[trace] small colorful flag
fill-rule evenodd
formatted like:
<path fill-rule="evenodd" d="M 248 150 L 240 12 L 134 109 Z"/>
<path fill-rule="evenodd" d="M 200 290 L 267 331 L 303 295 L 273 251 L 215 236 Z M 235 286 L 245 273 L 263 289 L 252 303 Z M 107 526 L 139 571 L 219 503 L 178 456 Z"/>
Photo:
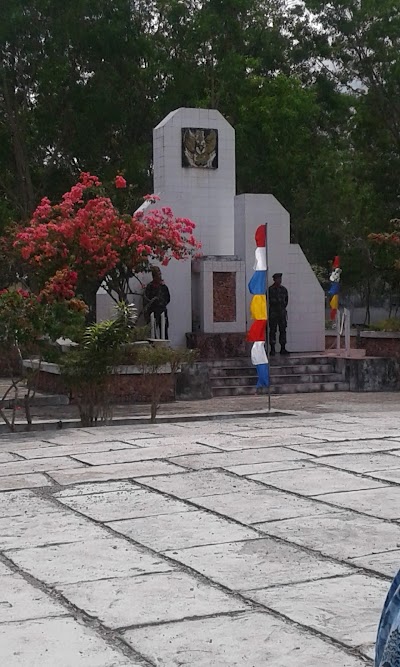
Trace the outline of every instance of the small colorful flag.
<path fill-rule="evenodd" d="M 327 294 L 331 297 L 330 302 L 330 307 L 331 311 L 330 314 L 331 320 L 335 320 L 339 306 L 340 279 L 341 274 L 342 270 L 340 268 L 340 257 L 336 256 L 332 264 L 332 272 L 330 276 L 331 286 Z"/>
<path fill-rule="evenodd" d="M 269 375 L 269 366 L 267 354 L 265 349 L 267 320 L 267 303 L 266 296 L 267 276 L 266 225 L 262 225 L 257 228 L 255 235 L 256 248 L 255 257 L 254 273 L 248 284 L 249 291 L 252 296 L 250 307 L 250 311 L 253 321 L 247 335 L 247 340 L 253 342 L 251 353 L 251 360 L 253 365 L 256 366 L 258 378 L 257 384 L 257 388 L 268 387 L 270 382 Z"/>

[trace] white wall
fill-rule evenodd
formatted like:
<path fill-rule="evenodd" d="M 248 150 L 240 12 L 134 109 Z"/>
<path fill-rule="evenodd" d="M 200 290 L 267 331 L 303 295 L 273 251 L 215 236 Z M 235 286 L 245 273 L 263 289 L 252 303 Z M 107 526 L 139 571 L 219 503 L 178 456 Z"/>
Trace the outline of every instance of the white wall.
<path fill-rule="evenodd" d="M 196 237 L 202 242 L 202 251 L 204 255 L 234 255 L 234 209 L 235 183 L 235 131 L 217 110 L 181 108 L 169 114 L 153 131 L 154 177 L 154 190 L 155 194 L 164 193 L 170 202 L 174 211 L 182 204 L 186 216 L 196 222 Z M 183 127 L 218 129 L 218 169 L 207 169 L 182 167 L 182 148 L 181 131 Z"/>
<path fill-rule="evenodd" d="M 324 331 L 325 327 L 325 299 L 323 291 L 300 247 L 290 243 L 290 216 L 273 195 L 245 194 L 235 197 L 235 230 L 236 254 L 244 258 L 246 265 L 246 286 L 253 274 L 255 247 L 254 233 L 259 225 L 268 223 L 267 236 L 269 267 L 269 284 L 272 284 L 272 275 L 277 272 L 283 272 L 283 283 L 289 291 L 288 322 L 288 350 L 294 352 L 321 351 L 325 349 Z M 247 311 L 247 327 L 250 325 L 249 309 L 251 296 L 246 289 Z"/>

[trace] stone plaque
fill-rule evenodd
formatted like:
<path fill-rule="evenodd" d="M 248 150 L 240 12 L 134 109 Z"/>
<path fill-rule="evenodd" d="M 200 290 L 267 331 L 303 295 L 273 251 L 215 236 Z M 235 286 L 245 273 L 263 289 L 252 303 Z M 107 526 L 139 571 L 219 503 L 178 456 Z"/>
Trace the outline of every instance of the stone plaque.
<path fill-rule="evenodd" d="M 182 167 L 189 167 L 205 169 L 218 169 L 218 130 L 214 129 L 194 128 L 182 128 Z"/>
<path fill-rule="evenodd" d="M 213 272 L 213 322 L 236 322 L 236 272 Z"/>

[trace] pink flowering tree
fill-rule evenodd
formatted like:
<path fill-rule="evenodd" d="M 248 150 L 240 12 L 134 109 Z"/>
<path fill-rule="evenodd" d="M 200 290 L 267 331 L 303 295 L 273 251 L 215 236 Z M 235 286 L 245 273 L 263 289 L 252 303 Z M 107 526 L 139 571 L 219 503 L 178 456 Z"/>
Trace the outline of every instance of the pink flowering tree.
<path fill-rule="evenodd" d="M 101 284 L 115 301 L 128 302 L 131 280 L 143 272 L 148 272 L 153 262 L 158 262 L 165 266 L 172 260 L 185 260 L 199 252 L 200 245 L 194 237 L 194 224 L 190 219 L 175 217 L 170 208 L 163 207 L 158 210 L 140 211 L 133 214 L 121 213 L 122 205 L 117 208 L 115 201 L 121 202 L 127 183 L 121 174 L 117 176 L 111 188 L 105 188 L 96 176 L 83 172 L 78 182 L 62 197 L 60 202 L 53 204 L 45 196 L 35 211 L 29 225 L 18 230 L 14 238 L 13 247 L 41 288 L 50 281 L 53 289 L 61 294 L 65 289 L 68 296 L 80 294 L 89 304 L 93 304 L 97 290 Z M 144 198 L 153 203 L 157 198 L 151 194 Z M 62 276 L 70 278 L 67 286 Z"/>

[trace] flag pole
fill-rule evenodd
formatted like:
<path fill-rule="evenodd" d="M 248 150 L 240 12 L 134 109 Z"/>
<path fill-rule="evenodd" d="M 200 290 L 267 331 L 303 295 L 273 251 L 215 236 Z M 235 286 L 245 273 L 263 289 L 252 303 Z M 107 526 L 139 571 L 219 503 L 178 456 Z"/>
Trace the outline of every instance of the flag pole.
<path fill-rule="evenodd" d="M 266 255 L 266 283 L 265 287 L 266 291 L 267 320 L 266 329 L 266 338 L 268 366 L 269 375 L 268 388 L 268 411 L 271 412 L 271 391 L 270 387 L 271 383 L 271 370 L 269 362 L 270 337 L 269 318 L 269 305 L 268 282 L 269 265 L 268 256 L 268 223 L 265 223 Z"/>

